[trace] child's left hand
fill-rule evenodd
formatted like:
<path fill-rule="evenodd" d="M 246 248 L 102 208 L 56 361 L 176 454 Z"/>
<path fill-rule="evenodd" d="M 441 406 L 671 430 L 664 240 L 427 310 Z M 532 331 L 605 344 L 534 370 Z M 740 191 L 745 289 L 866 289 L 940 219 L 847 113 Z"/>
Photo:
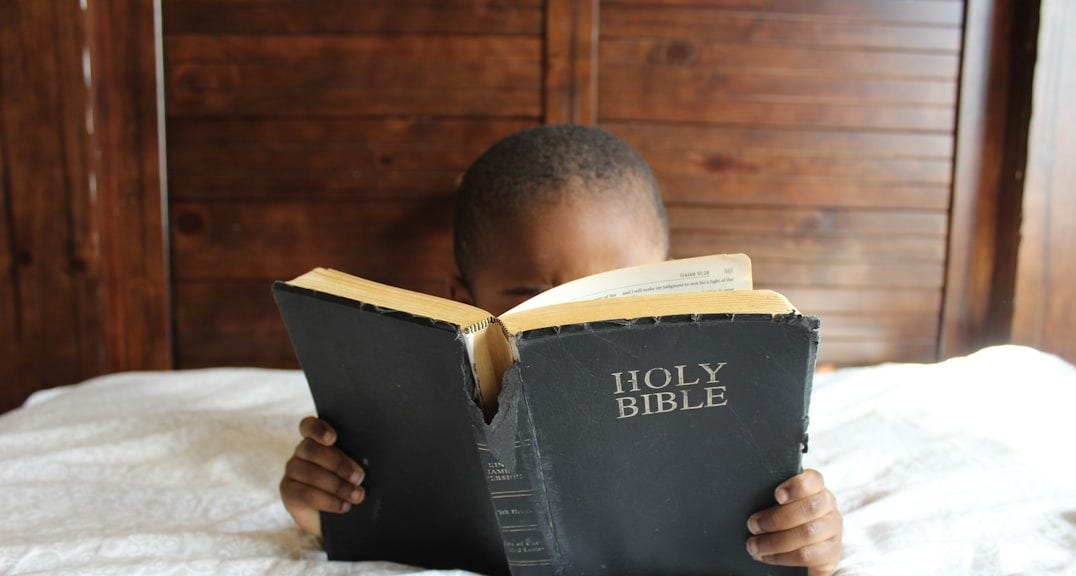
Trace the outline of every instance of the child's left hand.
<path fill-rule="evenodd" d="M 752 557 L 761 562 L 775 565 L 808 567 L 808 576 L 827 576 L 833 573 L 841 556 L 843 521 L 834 496 L 825 486 L 821 473 L 809 469 L 779 485 L 774 491 L 778 505 L 751 515 L 748 520 L 748 529 L 753 535 L 747 539 L 747 548 Z"/>

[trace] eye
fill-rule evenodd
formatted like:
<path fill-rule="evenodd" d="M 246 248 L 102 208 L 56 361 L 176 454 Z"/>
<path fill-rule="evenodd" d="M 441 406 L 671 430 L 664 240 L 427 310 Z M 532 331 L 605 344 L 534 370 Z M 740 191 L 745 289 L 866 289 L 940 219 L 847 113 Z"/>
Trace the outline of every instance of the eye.
<path fill-rule="evenodd" d="M 507 296 L 520 297 L 532 297 L 550 288 L 546 286 L 520 286 L 507 289 L 501 293 Z"/>

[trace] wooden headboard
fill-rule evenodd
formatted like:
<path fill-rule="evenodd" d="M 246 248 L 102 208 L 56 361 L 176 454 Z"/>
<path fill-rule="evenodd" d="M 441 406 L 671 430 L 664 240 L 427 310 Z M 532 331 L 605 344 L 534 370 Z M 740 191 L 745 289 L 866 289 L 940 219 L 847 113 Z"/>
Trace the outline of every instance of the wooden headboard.
<path fill-rule="evenodd" d="M 72 367 L 45 378 L 49 344 L 16 334 L 16 354 L 38 352 L 37 360 L 16 359 L 18 387 L 7 399 L 10 406 L 30 390 L 112 370 L 228 365 L 297 366 L 268 290 L 272 279 L 288 279 L 319 264 L 422 291 L 445 295 L 452 269 L 451 201 L 457 177 L 481 151 L 506 134 L 537 124 L 570 122 L 602 126 L 631 143 L 651 162 L 668 203 L 674 257 L 741 250 L 754 258 L 756 285 L 779 290 L 823 321 L 822 362 L 930 361 L 1007 335 L 1008 323 L 991 315 L 992 305 L 1013 293 L 999 290 L 996 275 L 1015 277 L 1015 252 L 998 248 L 1020 225 L 1000 211 L 1018 193 L 1001 174 L 1023 160 L 1023 151 L 1003 144 L 1021 124 L 1003 121 L 1015 110 L 1027 111 L 1031 64 L 1007 42 L 1013 33 L 1035 38 L 1025 7 L 1000 0 L 753 2 L 738 0 L 599 1 L 595 0 L 404 2 L 163 0 L 154 7 L 132 0 L 91 7 L 84 16 L 25 0 L 5 6 L 5 21 L 29 34 L 55 33 L 70 41 L 51 47 L 57 69 L 73 77 L 67 94 L 48 89 L 49 78 L 17 69 L 39 96 L 63 109 L 52 144 L 64 184 L 90 200 L 53 200 L 73 215 L 67 232 L 81 259 L 64 280 L 79 319 L 73 336 L 59 339 Z M 14 294 L 21 294 L 35 265 L 19 259 L 19 234 L 9 237 Z M 4 165 L 15 199 L 24 198 L 19 150 L 8 147 Z M 21 299 L 12 318 L 42 318 L 48 301 Z M 93 72 L 85 71 L 73 48 L 84 48 Z M 60 24 L 25 18 L 31 12 Z M 13 100 L 4 86 L 5 112 Z"/>

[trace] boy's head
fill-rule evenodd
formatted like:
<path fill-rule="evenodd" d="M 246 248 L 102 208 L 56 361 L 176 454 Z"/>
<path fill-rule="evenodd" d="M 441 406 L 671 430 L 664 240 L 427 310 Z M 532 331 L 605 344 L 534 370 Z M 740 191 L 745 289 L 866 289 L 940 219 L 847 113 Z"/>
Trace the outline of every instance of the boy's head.
<path fill-rule="evenodd" d="M 458 192 L 454 242 L 456 260 L 461 275 L 459 287 L 462 296 L 496 315 L 541 291 L 579 277 L 616 268 L 665 260 L 668 252 L 668 228 L 660 192 L 648 164 L 629 145 L 601 129 L 571 125 L 545 125 L 511 135 L 487 150 L 465 173 Z"/>

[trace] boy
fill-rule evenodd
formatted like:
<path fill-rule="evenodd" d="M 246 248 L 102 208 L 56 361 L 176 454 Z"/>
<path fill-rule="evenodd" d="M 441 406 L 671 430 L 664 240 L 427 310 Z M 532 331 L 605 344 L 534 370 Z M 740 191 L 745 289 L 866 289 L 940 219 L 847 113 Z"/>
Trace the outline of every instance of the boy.
<path fill-rule="evenodd" d="M 455 255 L 460 275 L 452 288 L 453 296 L 498 315 L 531 296 L 572 279 L 612 269 L 665 260 L 668 252 L 668 227 L 659 190 L 647 163 L 627 144 L 599 129 L 567 125 L 538 127 L 509 136 L 489 149 L 467 170 L 459 190 L 455 228 Z M 810 469 L 782 483 L 774 492 L 778 505 L 744 519 L 752 535 L 745 544 L 753 558 L 765 563 L 808 567 L 810 576 L 831 575 L 841 554 L 842 517 L 819 472 Z M 336 432 L 323 421 L 309 416 L 300 423 L 301 441 L 288 464 L 279 489 L 286 508 L 302 528 L 320 537 L 320 511 L 342 513 L 363 502 L 363 468 L 334 447 Z"/>

